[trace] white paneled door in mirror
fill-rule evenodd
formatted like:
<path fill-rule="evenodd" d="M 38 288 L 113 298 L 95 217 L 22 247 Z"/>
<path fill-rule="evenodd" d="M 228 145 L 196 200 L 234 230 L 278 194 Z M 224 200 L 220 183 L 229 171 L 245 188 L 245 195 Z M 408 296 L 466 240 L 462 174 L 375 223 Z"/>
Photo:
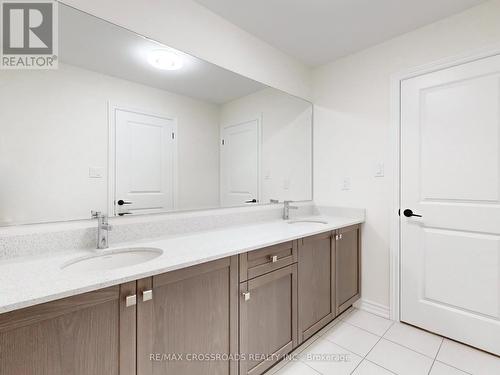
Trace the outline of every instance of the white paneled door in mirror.
<path fill-rule="evenodd" d="M 261 146 L 260 117 L 252 120 L 236 124 L 229 125 L 222 128 L 221 133 L 222 138 L 220 155 L 221 165 L 220 171 L 221 179 L 220 189 L 222 206 L 234 206 L 246 204 L 255 204 L 259 202 L 260 198 L 259 185 L 260 187 L 259 176 Z"/>
<path fill-rule="evenodd" d="M 500 119 L 500 56 L 494 56 L 420 76 L 402 82 L 401 106 L 401 214 L 401 319 L 406 322 L 496 354 L 500 354 Z"/>
<path fill-rule="evenodd" d="M 114 109 L 114 131 L 115 150 L 113 163 L 115 167 L 114 182 L 115 191 L 114 200 L 114 212 L 119 215 L 124 215 L 138 212 L 145 213 L 173 210 L 175 206 L 175 196 L 177 181 L 177 172 L 176 123 L 175 119 L 120 109 Z"/>

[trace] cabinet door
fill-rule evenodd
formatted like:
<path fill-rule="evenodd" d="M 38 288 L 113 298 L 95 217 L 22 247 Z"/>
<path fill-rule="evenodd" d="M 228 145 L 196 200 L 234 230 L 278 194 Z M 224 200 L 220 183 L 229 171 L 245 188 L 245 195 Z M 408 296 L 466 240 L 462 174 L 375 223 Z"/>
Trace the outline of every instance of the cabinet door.
<path fill-rule="evenodd" d="M 337 230 L 336 251 L 336 278 L 337 300 L 337 315 L 344 311 L 360 298 L 360 225 L 355 225 Z"/>
<path fill-rule="evenodd" d="M 125 284 L 46 303 L 0 315 L 0 375 L 135 375 L 135 306 L 125 307 L 126 296 L 135 294 L 135 282 Z"/>
<path fill-rule="evenodd" d="M 293 264 L 240 284 L 240 354 L 245 357 L 240 360 L 240 375 L 258 375 L 263 373 L 281 359 L 282 355 L 289 353 L 297 344 L 297 265 Z"/>
<path fill-rule="evenodd" d="M 332 232 L 327 232 L 299 240 L 298 260 L 298 296 L 299 306 L 298 310 L 299 332 L 299 344 L 306 340 L 332 320 L 335 316 L 335 259 L 332 238 Z"/>
<path fill-rule="evenodd" d="M 229 360 L 229 355 L 237 355 L 238 258 L 235 256 L 143 279 L 138 281 L 137 346 L 138 375 L 237 375 L 237 362 Z M 217 354 L 220 358 L 210 357 Z"/>

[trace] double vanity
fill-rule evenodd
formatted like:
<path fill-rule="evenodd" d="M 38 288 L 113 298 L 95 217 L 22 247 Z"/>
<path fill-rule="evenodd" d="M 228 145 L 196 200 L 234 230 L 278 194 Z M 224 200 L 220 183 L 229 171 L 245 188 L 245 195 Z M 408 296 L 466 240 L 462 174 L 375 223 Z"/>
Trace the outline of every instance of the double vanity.
<path fill-rule="evenodd" d="M 359 296 L 360 227 L 365 213 L 343 208 L 319 210 L 313 203 L 313 104 L 308 100 L 258 82 L 67 5 L 57 1 L 59 47 L 55 69 L 0 71 L 2 110 L 0 114 L 0 176 L 9 176 L 0 183 L 0 375 L 261 375 L 350 306 Z"/>
<path fill-rule="evenodd" d="M 360 224 L 364 219 L 321 215 L 286 221 L 275 220 L 127 243 L 107 250 L 62 252 L 35 257 L 14 258 L 0 264 L 0 279 L 6 287 L 0 298 L 0 375 L 21 375 L 48 374 L 52 375 L 213 374 L 251 375 L 262 374 L 359 299 Z"/>

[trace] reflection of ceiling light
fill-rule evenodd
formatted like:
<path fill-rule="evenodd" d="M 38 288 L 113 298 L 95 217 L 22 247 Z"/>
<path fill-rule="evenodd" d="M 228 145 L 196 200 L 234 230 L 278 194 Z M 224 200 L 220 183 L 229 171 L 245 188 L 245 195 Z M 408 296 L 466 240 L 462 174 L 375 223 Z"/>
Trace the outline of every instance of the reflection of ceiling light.
<path fill-rule="evenodd" d="M 148 58 L 148 62 L 154 67 L 158 69 L 165 70 L 177 70 L 183 68 L 183 63 L 182 59 L 179 55 L 172 52 L 168 50 L 160 49 L 158 50 L 154 50 L 150 52 Z"/>

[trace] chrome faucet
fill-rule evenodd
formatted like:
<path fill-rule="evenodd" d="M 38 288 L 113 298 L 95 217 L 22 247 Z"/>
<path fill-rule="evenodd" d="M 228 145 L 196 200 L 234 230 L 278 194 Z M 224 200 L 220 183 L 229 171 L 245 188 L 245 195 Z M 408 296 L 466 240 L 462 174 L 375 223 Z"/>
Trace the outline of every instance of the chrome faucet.
<path fill-rule="evenodd" d="M 283 214 L 283 220 L 288 220 L 289 218 L 289 210 L 292 209 L 296 209 L 300 208 L 296 206 L 291 206 L 290 203 L 294 202 L 292 201 L 286 200 L 284 201 Z"/>
<path fill-rule="evenodd" d="M 104 249 L 108 248 L 108 232 L 112 230 L 112 226 L 108 222 L 108 216 L 98 211 L 91 211 L 92 218 L 96 218 L 98 220 L 97 241 L 97 249 Z"/>

